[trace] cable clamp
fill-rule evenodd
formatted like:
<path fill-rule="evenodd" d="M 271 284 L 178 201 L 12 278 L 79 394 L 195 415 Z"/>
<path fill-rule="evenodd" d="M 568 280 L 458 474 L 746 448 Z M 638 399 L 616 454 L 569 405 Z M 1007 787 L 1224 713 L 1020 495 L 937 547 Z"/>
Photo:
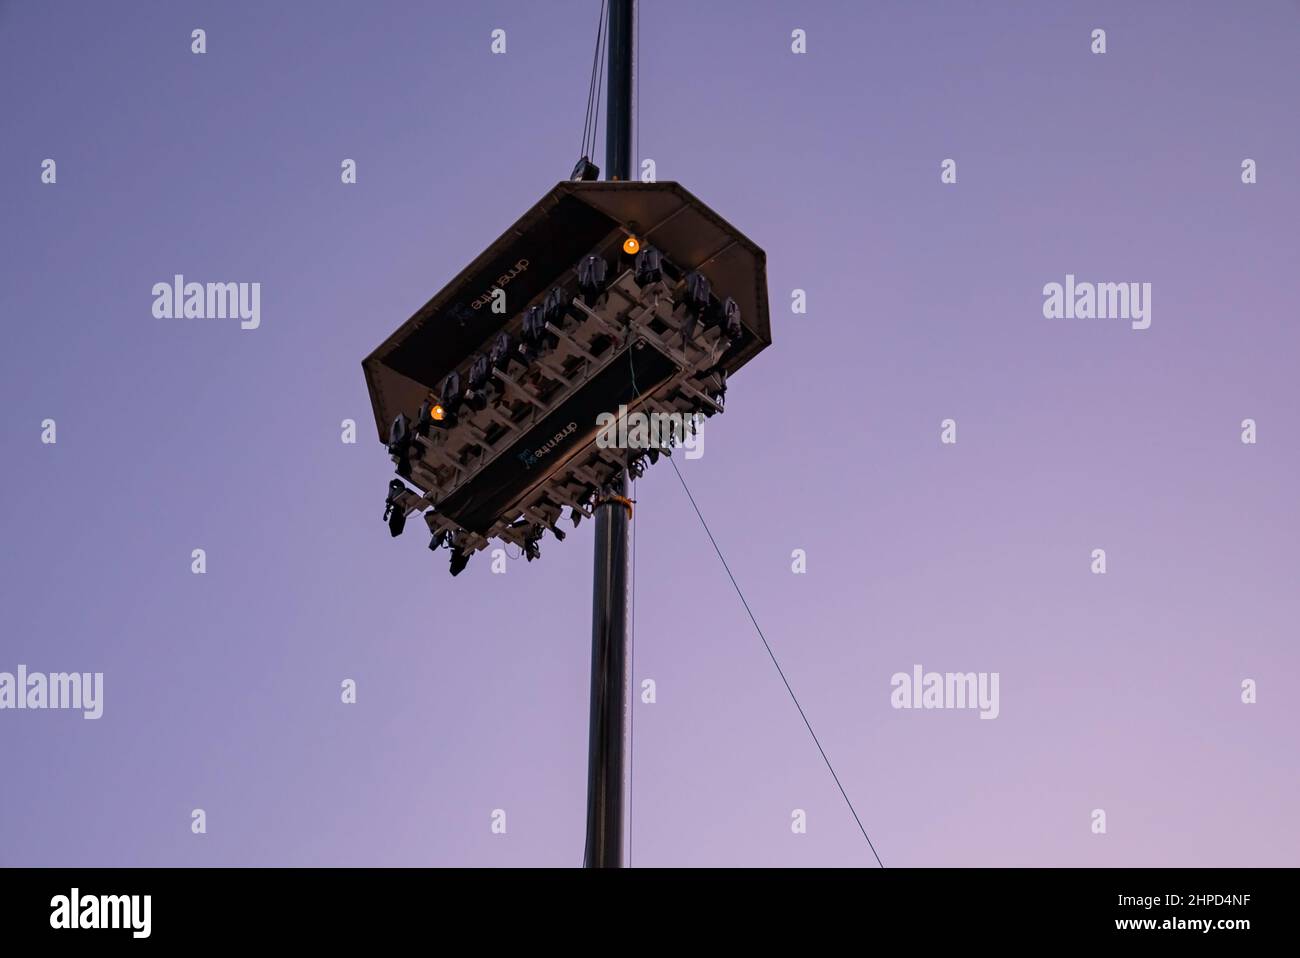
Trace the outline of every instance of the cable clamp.
<path fill-rule="evenodd" d="M 629 521 L 633 517 L 633 511 L 634 501 L 622 495 L 607 495 L 599 498 L 597 502 L 597 506 L 609 503 L 615 503 L 623 505 L 627 509 Z"/>

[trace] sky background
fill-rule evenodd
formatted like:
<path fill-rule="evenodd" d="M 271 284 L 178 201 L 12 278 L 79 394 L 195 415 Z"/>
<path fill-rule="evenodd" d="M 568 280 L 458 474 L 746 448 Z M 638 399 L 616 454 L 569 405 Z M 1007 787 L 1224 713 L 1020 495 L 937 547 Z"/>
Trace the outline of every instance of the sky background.
<path fill-rule="evenodd" d="M 774 344 L 739 374 L 686 477 L 885 865 L 1300 865 L 1300 721 L 1297 305 L 1300 7 L 1292 3 L 642 2 L 638 152 L 766 249 Z M 0 670 L 104 672 L 104 718 L 54 711 L 0 711 L 0 865 L 580 865 L 584 844 L 592 526 L 495 576 L 483 553 L 454 581 L 418 523 L 394 541 L 379 518 L 392 467 L 376 438 L 360 360 L 571 169 L 581 135 L 598 3 L 0 2 L 0 529 Z M 635 705 L 630 857 L 634 866 L 871 866 L 873 859 L 669 467 L 662 463 L 638 483 L 634 682 L 654 678 L 659 701 Z M 928 670 L 1000 672 L 1000 716 L 890 708 L 890 677 L 919 663 Z M 193 281 L 261 282 L 261 325 L 153 318 L 151 286 L 178 273 Z M 1079 280 L 1152 283 L 1152 324 L 1043 318 L 1043 284 Z M 957 160 L 958 184 L 940 184 L 940 161 Z M 1258 184 L 1240 183 L 1242 158 L 1257 160 Z M 342 159 L 357 160 L 358 184 L 340 184 Z M 1092 549 L 1107 550 L 1108 574 L 1090 574 Z M 1108 53 L 1089 52 L 1092 28 L 1107 30 Z M 507 54 L 489 53 L 492 29 L 507 30 Z M 191 809 L 207 811 L 207 835 L 190 833 Z M 940 444 L 940 420 L 952 417 L 959 442 Z M 358 704 L 339 702 L 344 678 L 357 680 Z M 359 423 L 357 445 L 339 441 L 344 418 Z M 1258 421 L 1258 444 L 1239 441 L 1245 417 Z M 208 573 L 190 573 L 192 549 L 206 549 Z M 43 419 L 57 420 L 57 445 L 40 443 Z M 1258 681 L 1258 704 L 1241 704 L 1244 678 Z M 791 54 L 792 29 L 807 30 L 807 54 Z M 1106 809 L 1108 834 L 1091 833 L 1092 809 Z M 56 185 L 39 181 L 45 157 L 58 161 Z M 791 313 L 792 289 L 807 290 L 808 313 Z M 791 550 L 807 550 L 807 574 L 791 573 Z M 791 833 L 794 808 L 807 810 L 808 834 Z M 196 27 L 207 30 L 207 54 L 189 52 Z M 507 834 L 490 831 L 495 808 L 507 810 Z"/>

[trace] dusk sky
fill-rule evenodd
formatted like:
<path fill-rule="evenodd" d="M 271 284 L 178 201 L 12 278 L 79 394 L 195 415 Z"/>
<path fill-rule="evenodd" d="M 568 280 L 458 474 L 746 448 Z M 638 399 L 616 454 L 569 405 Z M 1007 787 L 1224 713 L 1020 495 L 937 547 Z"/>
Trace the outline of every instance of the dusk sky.
<path fill-rule="evenodd" d="M 677 462 L 885 866 L 1300 866 L 1299 388 L 1300 8 L 1295 2 L 641 2 L 637 153 L 766 250 L 773 343 L 731 381 L 726 414 L 707 422 L 703 457 Z M 417 519 L 394 541 L 380 519 L 392 465 L 376 436 L 360 361 L 572 169 L 579 148 L 599 2 L 0 2 L 0 485 L 0 672 L 103 672 L 103 713 L 0 709 L 0 865 L 327 865 L 580 866 L 584 841 L 593 535 L 588 523 L 499 576 L 482 553 L 454 580 Z M 661 461 L 636 486 L 634 686 L 653 678 L 658 701 L 633 704 L 630 857 L 632 866 L 877 866 L 669 465 Z M 153 316 L 153 285 L 186 280 L 261 283 L 260 324 Z M 924 671 L 998 673 L 999 714 L 891 707 L 892 675 Z M 1150 328 L 1119 319 L 1044 317 L 1044 288 L 1076 281 L 1150 284 Z M 341 442 L 342 420 L 357 421 L 358 442 Z"/>

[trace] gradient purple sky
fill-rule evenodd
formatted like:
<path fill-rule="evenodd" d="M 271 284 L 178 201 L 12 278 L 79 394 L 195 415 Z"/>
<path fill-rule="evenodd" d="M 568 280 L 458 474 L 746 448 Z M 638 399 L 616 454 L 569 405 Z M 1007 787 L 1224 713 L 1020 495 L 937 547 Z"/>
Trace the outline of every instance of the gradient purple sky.
<path fill-rule="evenodd" d="M 727 416 L 709 422 L 705 456 L 682 469 L 886 865 L 1300 865 L 1297 423 L 1300 17 L 1296 3 L 695 3 L 642 0 L 639 150 L 767 250 L 774 345 L 734 379 Z M 590 526 L 493 576 L 482 554 L 454 581 L 417 526 L 393 542 L 379 519 L 390 470 L 374 432 L 359 361 L 572 167 L 580 134 L 598 3 L 0 3 L 1 519 L 0 670 L 104 671 L 105 714 L 0 711 L 0 865 L 579 865 L 583 846 L 592 547 Z M 662 463 L 638 485 L 635 677 L 657 680 L 658 704 L 636 706 L 631 839 L 633 865 L 873 865 L 873 860 L 671 472 Z M 1153 283 L 1153 325 L 1043 319 L 1041 287 L 1070 271 L 1081 279 Z M 889 678 L 912 668 L 1001 673 L 1001 717 L 891 709 Z M 177 273 L 198 281 L 262 282 L 262 326 L 153 318 L 150 286 Z M 958 445 L 939 445 L 940 420 L 958 420 Z M 339 184 L 342 158 L 358 160 L 358 185 Z M 1240 704 L 1241 679 L 1259 681 L 1258 705 Z M 1091 28 L 1107 29 L 1109 53 L 1089 53 Z M 958 185 L 939 184 L 943 158 L 958 160 Z M 360 423 L 358 445 L 339 442 L 341 419 Z M 493 28 L 508 30 L 508 54 L 488 53 Z M 342 679 L 358 680 L 358 705 L 339 703 Z M 791 809 L 808 810 L 808 835 L 790 833 Z M 1089 813 L 1106 808 L 1109 834 L 1091 835 Z M 1244 417 L 1258 420 L 1258 445 L 1238 441 Z M 1258 161 L 1258 185 L 1239 182 L 1243 157 Z M 208 54 L 190 54 L 192 28 L 207 29 Z M 39 183 L 43 158 L 58 160 L 58 184 Z M 207 810 L 208 835 L 190 834 L 193 807 Z M 490 834 L 492 809 L 508 811 L 508 835 Z M 193 548 L 207 549 L 208 575 L 190 574 Z M 808 315 L 790 313 L 794 287 L 808 290 Z M 808 30 L 808 54 L 789 52 L 793 28 Z M 58 445 L 40 444 L 44 418 L 58 420 Z M 808 550 L 808 574 L 790 573 L 792 549 Z M 1088 571 L 1096 547 L 1108 550 L 1108 575 Z"/>

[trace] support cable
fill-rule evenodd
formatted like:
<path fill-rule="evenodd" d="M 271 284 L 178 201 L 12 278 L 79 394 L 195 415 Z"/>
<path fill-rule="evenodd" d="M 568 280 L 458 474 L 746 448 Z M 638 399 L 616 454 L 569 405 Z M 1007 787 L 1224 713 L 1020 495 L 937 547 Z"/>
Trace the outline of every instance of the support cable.
<path fill-rule="evenodd" d="M 593 106 L 598 110 L 598 98 L 600 87 L 599 65 L 602 60 L 603 38 L 605 30 L 606 12 L 606 1 L 602 0 L 598 18 L 596 41 L 596 46 L 593 52 L 593 61 L 584 121 L 583 135 L 579 153 L 579 157 L 590 157 L 590 151 L 594 151 L 596 138 L 595 123 L 593 119 Z"/>
<path fill-rule="evenodd" d="M 605 60 L 607 43 L 604 39 L 608 34 L 608 16 L 605 9 L 605 3 L 602 1 L 602 11 L 601 40 L 598 40 L 598 55 L 599 61 L 594 96 L 594 107 L 591 133 L 590 150 L 595 151 L 599 121 L 602 84 L 605 72 Z"/>
<path fill-rule="evenodd" d="M 727 563 L 693 496 L 674 460 L 668 458 L 693 508 L 745 609 L 813 740 L 878 864 L 883 869 L 883 864 L 850 799 L 814 731 L 788 680 Z"/>
<path fill-rule="evenodd" d="M 734 576 L 731 571 L 719 546 L 700 510 L 674 459 L 669 453 L 666 457 L 672 467 L 719 559 L 782 681 L 822 757 L 851 813 L 879 866 L 885 868 L 855 808 L 809 721 L 773 651 Z M 642 396 L 636 381 L 634 363 L 629 349 L 629 366 L 634 399 L 638 399 Z"/>

